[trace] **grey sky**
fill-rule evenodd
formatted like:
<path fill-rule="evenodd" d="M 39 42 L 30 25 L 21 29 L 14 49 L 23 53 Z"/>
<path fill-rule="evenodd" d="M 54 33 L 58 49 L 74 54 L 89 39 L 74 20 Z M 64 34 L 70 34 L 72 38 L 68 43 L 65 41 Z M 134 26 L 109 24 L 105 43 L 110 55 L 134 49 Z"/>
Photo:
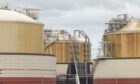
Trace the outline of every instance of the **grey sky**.
<path fill-rule="evenodd" d="M 140 0 L 0 0 L 0 3 L 3 3 L 8 2 L 9 6 L 13 8 L 19 7 L 23 8 L 25 7 L 38 8 L 41 10 L 40 13 L 40 21 L 44 23 L 46 28 L 50 28 L 52 26 L 56 28 L 54 29 L 61 29 L 63 28 L 69 30 L 80 29 L 85 31 L 89 36 L 91 40 L 92 44 L 92 49 L 95 49 L 99 47 L 99 43 L 97 42 L 101 42 L 103 32 L 106 27 L 104 24 L 106 22 L 111 18 L 116 16 L 118 14 L 126 13 L 137 18 L 140 18 Z M 93 54 L 91 55 L 95 56 L 97 52 L 93 50 Z"/>

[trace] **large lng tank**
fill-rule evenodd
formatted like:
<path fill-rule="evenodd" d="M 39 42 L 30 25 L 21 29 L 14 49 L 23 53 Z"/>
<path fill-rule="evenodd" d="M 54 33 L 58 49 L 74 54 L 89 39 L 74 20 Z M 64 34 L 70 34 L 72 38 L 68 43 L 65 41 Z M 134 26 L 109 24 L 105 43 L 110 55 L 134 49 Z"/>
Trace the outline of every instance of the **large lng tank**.
<path fill-rule="evenodd" d="M 43 42 L 42 38 L 43 24 L 39 23 L 36 21 L 22 14 L 16 12 L 5 10 L 0 10 L 0 15 L 1 13 L 0 18 L 0 46 L 4 46 L 2 47 L 0 47 L 0 52 L 19 52 L 23 53 L 21 52 L 28 53 L 42 53 L 42 49 L 43 47 L 42 42 L 43 44 L 42 40 Z"/>
<path fill-rule="evenodd" d="M 107 58 L 103 59 L 99 59 L 98 62 L 98 63 L 94 72 L 93 76 L 94 80 L 93 79 L 93 84 L 140 84 L 140 58 L 122 58 L 124 59 L 120 58 Z"/>
<path fill-rule="evenodd" d="M 0 10 L 0 84 L 55 84 L 55 77 L 56 72 L 55 67 L 55 57 L 52 55 L 48 55 L 44 53 L 43 48 L 43 24 L 42 24 L 35 20 L 23 14 L 15 12 L 16 11 L 6 10 Z"/>
<path fill-rule="evenodd" d="M 104 54 L 109 56 L 109 54 L 114 57 L 140 57 L 140 20 L 132 20 L 130 21 L 129 21 L 127 25 L 119 31 L 114 33 L 108 33 L 104 35 L 104 50 L 106 53 Z M 106 51 L 107 49 L 107 53 Z"/>
<path fill-rule="evenodd" d="M 104 48 L 103 46 L 104 51 L 104 55 L 103 58 L 99 58 L 93 61 L 94 62 L 93 77 L 93 84 L 140 84 L 140 64 L 140 27 L 140 20 L 132 19 L 133 20 L 129 20 L 125 27 L 124 27 L 118 31 L 109 33 L 105 33 L 103 43 L 104 41 Z"/>
<path fill-rule="evenodd" d="M 53 54 L 56 56 L 56 63 L 60 63 L 59 64 L 63 63 L 67 64 L 65 63 L 71 63 L 73 59 L 72 58 L 72 44 L 73 40 L 71 40 L 72 35 L 68 32 L 64 30 L 46 30 L 45 33 L 45 41 L 46 41 L 45 45 L 46 45 L 44 50 L 45 50 L 46 53 Z M 85 41 L 79 40 L 81 38 L 77 39 L 79 38 L 76 38 L 76 48 L 75 52 L 77 53 L 77 60 L 80 62 L 84 62 L 85 59 L 89 59 L 87 60 L 90 61 L 91 59 L 91 53 L 90 55 L 91 49 L 90 51 L 91 46 L 88 46 L 88 47 L 86 45 Z M 87 57 L 87 58 L 85 58 L 86 49 L 85 46 L 86 47 L 87 47 L 87 50 L 88 54 L 89 53 Z"/>

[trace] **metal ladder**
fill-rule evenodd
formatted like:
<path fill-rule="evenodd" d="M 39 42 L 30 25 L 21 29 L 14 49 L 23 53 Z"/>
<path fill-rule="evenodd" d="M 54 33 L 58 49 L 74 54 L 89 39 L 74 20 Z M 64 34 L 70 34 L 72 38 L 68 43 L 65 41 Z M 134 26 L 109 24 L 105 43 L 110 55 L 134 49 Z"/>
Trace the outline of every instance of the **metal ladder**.
<path fill-rule="evenodd" d="M 76 71 L 75 78 L 76 84 L 80 84 L 80 80 L 78 72 L 78 66 L 77 61 L 78 59 L 77 58 L 78 54 L 77 49 L 78 51 L 77 46 L 78 46 L 76 40 L 75 35 L 72 40 L 71 38 L 72 43 L 71 41 L 71 47 L 72 53 L 71 51 L 72 57 L 72 59 L 74 63 L 75 67 L 75 73 Z"/>
<path fill-rule="evenodd" d="M 71 44 L 72 48 L 72 55 L 75 66 L 76 72 L 76 84 L 80 84 L 79 71 L 78 73 L 79 69 L 78 71 L 79 65 L 78 67 L 77 60 L 78 59 L 77 55 L 78 57 L 77 52 L 78 54 L 77 50 L 79 50 L 77 48 L 78 44 L 76 39 L 76 35 L 78 32 L 78 34 L 83 36 L 85 40 L 85 44 L 84 49 L 85 49 L 84 54 L 85 52 L 84 59 L 85 57 L 84 61 L 85 71 L 84 69 L 85 72 L 86 84 L 88 84 L 88 74 L 87 76 L 88 72 L 88 71 L 86 67 L 87 67 L 87 63 L 89 60 L 90 52 L 92 51 L 88 50 L 89 48 L 87 47 L 90 47 L 90 40 L 88 36 L 84 31 L 80 30 L 76 30 L 75 29 L 74 34 Z"/>
<path fill-rule="evenodd" d="M 87 66 L 89 59 L 89 57 L 91 53 L 90 52 L 92 51 L 88 50 L 89 48 L 87 47 L 90 47 L 90 40 L 88 36 L 84 31 L 80 30 L 75 30 L 74 33 L 75 37 L 77 32 L 78 34 L 79 32 L 79 35 L 83 36 L 85 40 L 85 44 L 84 49 L 85 49 L 84 54 L 85 52 L 84 56 L 85 60 L 84 58 L 84 65 L 86 68 L 85 67 L 85 72 L 86 84 L 90 84 L 89 83 L 88 79 L 89 81 L 88 77 L 88 73 Z"/>

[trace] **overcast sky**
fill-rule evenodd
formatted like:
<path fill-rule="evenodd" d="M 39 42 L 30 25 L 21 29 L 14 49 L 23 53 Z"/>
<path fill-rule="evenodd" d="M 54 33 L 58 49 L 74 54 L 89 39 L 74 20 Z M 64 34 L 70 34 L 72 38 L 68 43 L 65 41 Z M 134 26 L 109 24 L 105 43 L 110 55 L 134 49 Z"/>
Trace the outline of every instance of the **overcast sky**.
<path fill-rule="evenodd" d="M 122 14 L 126 13 L 130 16 L 133 16 L 137 18 L 140 18 L 140 0 L 0 0 L 0 3 L 4 3 L 7 2 L 11 8 L 18 8 L 16 7 L 24 8 L 28 7 L 32 8 L 36 8 L 40 9 L 40 21 L 44 23 L 46 25 L 45 28 L 49 28 L 54 27 L 54 29 L 61 29 L 72 30 L 70 31 L 77 29 L 84 30 L 89 36 L 91 40 L 92 45 L 92 49 L 94 49 L 100 48 L 99 47 L 99 42 L 101 42 L 102 36 L 104 31 L 106 27 L 104 24 L 105 23 L 110 19 L 113 17 L 116 17 L 117 14 Z M 92 55 L 94 56 L 98 53 L 96 51 L 94 54 L 94 50 Z"/>

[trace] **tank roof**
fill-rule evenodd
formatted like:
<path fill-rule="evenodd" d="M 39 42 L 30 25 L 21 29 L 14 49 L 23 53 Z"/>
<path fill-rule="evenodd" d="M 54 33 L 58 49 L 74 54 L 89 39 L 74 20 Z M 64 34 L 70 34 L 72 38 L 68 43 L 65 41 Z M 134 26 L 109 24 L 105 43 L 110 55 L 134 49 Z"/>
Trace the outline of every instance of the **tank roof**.
<path fill-rule="evenodd" d="M 134 20 L 130 20 L 125 27 L 124 27 L 119 31 L 117 33 L 123 32 L 121 33 L 125 32 L 129 32 L 127 33 L 132 32 L 140 32 L 140 20 L 138 19 L 132 19 Z"/>
<path fill-rule="evenodd" d="M 38 24 L 39 22 L 21 13 L 15 12 L 17 11 L 7 10 L 0 10 L 0 21 L 4 21 L 17 22 L 23 22 L 30 23 L 34 23 Z"/>

